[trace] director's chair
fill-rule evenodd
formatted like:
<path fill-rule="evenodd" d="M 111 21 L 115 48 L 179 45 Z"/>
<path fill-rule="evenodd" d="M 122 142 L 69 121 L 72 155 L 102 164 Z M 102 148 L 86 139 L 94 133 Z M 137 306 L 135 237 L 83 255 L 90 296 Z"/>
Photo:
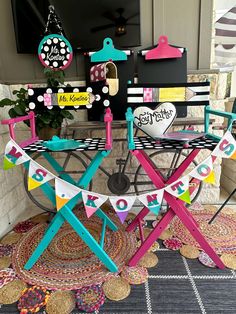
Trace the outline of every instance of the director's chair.
<path fill-rule="evenodd" d="M 78 182 L 75 181 L 69 174 L 64 172 L 62 167 L 50 153 L 49 149 L 43 145 L 43 141 L 37 137 L 35 129 L 35 115 L 33 111 L 26 116 L 2 121 L 1 123 L 9 126 L 11 139 L 16 140 L 16 135 L 14 129 L 14 125 L 19 122 L 29 120 L 31 129 L 31 138 L 20 143 L 19 146 L 29 155 L 36 152 L 40 152 L 42 156 L 46 159 L 55 171 L 60 174 L 60 178 L 83 189 L 87 188 L 92 178 L 103 161 L 109 154 L 112 148 L 112 134 L 111 130 L 112 114 L 109 107 L 108 88 L 106 84 L 102 83 L 92 87 L 83 87 L 75 88 L 71 87 L 61 88 L 29 88 L 28 93 L 32 110 L 37 106 L 41 106 L 42 110 L 50 110 L 54 105 L 59 106 L 62 111 L 64 107 L 67 109 L 84 109 L 99 105 L 106 108 L 104 118 L 106 133 L 106 138 L 86 139 L 79 139 L 78 141 L 85 145 L 74 150 L 78 152 L 82 150 L 91 151 L 98 151 Z M 23 268 L 30 270 L 34 265 L 46 249 L 59 230 L 63 223 L 67 221 L 75 231 L 107 268 L 112 272 L 116 272 L 118 269 L 116 265 L 104 250 L 104 242 L 106 231 L 106 226 L 114 232 L 118 229 L 111 219 L 100 209 L 96 210 L 96 215 L 102 220 L 103 224 L 99 244 L 94 238 L 77 216 L 73 213 L 73 209 L 82 197 L 81 191 L 60 209 L 53 218 L 40 242 Z M 56 208 L 56 202 L 55 191 L 51 184 L 48 182 L 40 186 L 45 195 L 52 203 Z M 82 99 L 82 101 L 76 103 L 68 102 L 75 99 Z M 29 167 L 29 161 L 23 164 L 28 169 Z M 90 100 L 86 103 L 86 97 Z M 69 97 L 74 94 L 76 97 Z"/>
<path fill-rule="evenodd" d="M 206 149 L 213 150 L 221 138 L 210 133 L 209 128 L 209 116 L 210 114 L 224 117 L 228 119 L 228 129 L 230 129 L 233 120 L 236 119 L 236 115 L 229 113 L 211 109 L 209 105 L 210 82 L 204 82 L 202 83 L 164 84 L 140 84 L 128 85 L 128 105 L 130 106 L 127 110 L 126 115 L 128 135 L 128 147 L 131 153 L 138 161 L 157 189 L 161 189 L 179 179 L 184 172 L 202 149 Z M 175 140 L 162 139 L 158 140 L 149 136 L 135 137 L 133 131 L 135 118 L 132 109 L 141 106 L 147 106 L 151 108 L 155 108 L 157 104 L 162 102 L 171 102 L 175 105 L 196 106 L 204 106 L 205 117 L 205 136 L 192 140 L 186 143 Z M 138 227 L 140 232 L 141 244 L 129 262 L 129 266 L 135 266 L 141 258 L 167 227 L 173 218 L 177 216 L 206 253 L 207 253 L 219 268 L 224 268 L 224 265 L 214 250 L 206 240 L 194 218 L 188 210 L 184 202 L 165 191 L 163 198 L 170 207 L 149 235 L 144 240 L 142 221 L 149 212 L 148 208 L 144 207 L 128 226 L 126 230 L 129 232 L 133 231 Z M 191 150 L 187 157 L 183 160 L 179 167 L 172 173 L 168 179 L 164 178 L 153 162 L 145 151 L 146 149 L 159 150 L 167 149 L 166 147 L 176 150 L 186 149 Z M 199 181 L 194 178 L 190 181 L 193 183 L 189 189 L 191 195 Z M 145 100 L 145 89 L 148 88 L 149 95 L 147 103 Z M 150 90 L 152 94 L 152 99 L 150 99 Z"/>

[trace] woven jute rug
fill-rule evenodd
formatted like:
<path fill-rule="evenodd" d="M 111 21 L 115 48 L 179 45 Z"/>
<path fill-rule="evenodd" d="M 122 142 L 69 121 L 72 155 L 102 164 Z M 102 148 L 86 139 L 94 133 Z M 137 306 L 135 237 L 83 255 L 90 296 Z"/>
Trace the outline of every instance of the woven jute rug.
<path fill-rule="evenodd" d="M 192 215 L 199 225 L 202 232 L 209 243 L 215 249 L 218 254 L 228 253 L 232 254 L 236 254 L 236 217 L 233 215 L 220 213 L 212 224 L 207 224 L 213 215 L 213 209 L 207 207 L 207 209 L 195 211 L 192 211 Z M 200 245 L 196 241 L 182 223 L 176 216 L 170 225 L 170 229 L 174 235 L 178 237 L 183 243 L 188 244 L 194 246 L 199 249 L 201 249 Z"/>
<path fill-rule="evenodd" d="M 48 289 L 71 290 L 94 284 L 99 284 L 110 278 L 113 274 L 108 271 L 105 267 L 71 227 L 66 222 L 54 238 L 49 246 L 34 266 L 30 271 L 26 271 L 23 267 L 42 238 L 47 226 L 44 222 L 36 226 L 26 233 L 22 237 L 16 246 L 12 256 L 12 265 L 18 277 L 31 285 L 35 285 L 42 286 Z M 106 233 L 104 248 L 107 253 L 116 264 L 120 272 L 127 261 L 129 260 L 136 250 L 136 239 L 134 234 L 125 232 L 123 227 L 116 218 L 114 222 L 118 225 L 118 231 L 114 232 L 107 228 Z M 78 217 L 98 242 L 100 239 L 100 234 L 102 226 L 102 221 L 94 215 L 89 220 L 81 210 Z"/>

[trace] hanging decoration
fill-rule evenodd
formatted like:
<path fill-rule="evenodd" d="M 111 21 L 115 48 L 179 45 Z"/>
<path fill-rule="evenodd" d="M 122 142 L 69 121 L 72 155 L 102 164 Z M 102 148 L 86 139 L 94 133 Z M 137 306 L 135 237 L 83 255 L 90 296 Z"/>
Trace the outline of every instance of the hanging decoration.
<path fill-rule="evenodd" d="M 67 39 L 63 35 L 63 30 L 59 19 L 56 14 L 53 6 L 49 6 L 49 13 L 47 22 L 45 30 L 45 34 L 49 33 L 52 26 L 58 30 L 58 34 L 49 34 L 42 39 L 39 45 L 38 50 L 38 55 L 39 59 L 43 66 L 50 68 L 54 70 L 63 70 L 69 66 L 71 62 L 73 57 L 73 53 L 71 45 Z"/>
<path fill-rule="evenodd" d="M 59 210 L 67 203 L 73 198 L 81 192 L 81 189 L 78 187 L 65 181 L 55 177 L 55 186 L 56 200 L 56 204 L 57 210 Z"/>
<path fill-rule="evenodd" d="M 164 189 L 160 189 L 162 190 L 158 190 L 141 195 L 138 196 L 139 201 L 144 204 L 145 208 L 146 207 L 156 215 L 158 215 L 159 211 L 161 207 L 162 199 L 163 199 Z"/>
<path fill-rule="evenodd" d="M 82 197 L 87 216 L 89 218 L 95 213 L 97 209 L 99 209 L 102 204 L 108 199 L 108 196 L 107 196 L 92 192 L 83 190 L 82 193 Z"/>
<path fill-rule="evenodd" d="M 44 168 L 37 163 L 32 160 L 30 162 L 28 176 L 28 189 L 29 191 L 34 189 L 51 180 L 54 179 L 54 175 L 53 175 Z"/>
<path fill-rule="evenodd" d="M 88 218 L 92 216 L 101 206 L 104 202 L 108 199 L 123 224 L 135 201 L 138 200 L 157 216 L 163 199 L 164 191 L 182 200 L 187 203 L 191 203 L 190 198 L 189 184 L 191 177 L 209 183 L 214 183 L 215 179 L 213 169 L 213 163 L 217 157 L 230 158 L 236 159 L 236 141 L 230 132 L 227 131 L 215 148 L 207 158 L 198 165 L 188 174 L 161 189 L 140 195 L 129 196 L 125 195 L 121 196 L 109 196 L 88 191 L 80 188 L 75 185 L 61 179 L 57 177 L 29 157 L 25 151 L 21 148 L 12 139 L 6 144 L 3 166 L 5 170 L 9 169 L 17 165 L 30 161 L 29 166 L 29 171 L 28 186 L 29 190 L 36 188 L 53 179 L 55 180 L 55 194 L 57 211 L 59 210 L 72 199 L 77 196 L 82 198 L 83 200 L 86 212 Z"/>
<path fill-rule="evenodd" d="M 7 170 L 23 163 L 31 159 L 14 141 L 14 140 L 11 139 L 7 144 L 5 149 L 5 153 L 3 161 L 3 169 L 6 170 Z"/>
<path fill-rule="evenodd" d="M 190 197 L 189 186 L 189 176 L 187 175 L 183 177 L 170 184 L 170 185 L 165 188 L 165 192 L 166 191 L 170 194 L 180 199 L 189 204 L 191 203 Z"/>

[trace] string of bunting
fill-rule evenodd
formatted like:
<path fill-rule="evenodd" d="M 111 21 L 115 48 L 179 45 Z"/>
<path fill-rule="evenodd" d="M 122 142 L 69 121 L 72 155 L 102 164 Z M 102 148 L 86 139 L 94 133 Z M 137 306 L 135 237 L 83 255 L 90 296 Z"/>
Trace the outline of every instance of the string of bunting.
<path fill-rule="evenodd" d="M 123 224 L 129 211 L 132 207 L 136 199 L 137 199 L 152 212 L 157 215 L 160 209 L 164 193 L 164 191 L 182 200 L 187 203 L 191 203 L 190 198 L 189 184 L 191 177 L 210 183 L 214 184 L 215 180 L 213 169 L 213 163 L 216 159 L 216 157 L 236 159 L 236 141 L 229 130 L 227 131 L 215 148 L 207 158 L 198 165 L 188 174 L 165 187 L 145 194 L 129 196 L 109 196 L 85 190 L 57 177 L 45 168 L 30 158 L 18 144 L 12 139 L 6 145 L 3 164 L 3 169 L 6 170 L 14 167 L 14 166 L 29 162 L 28 183 L 28 190 L 32 190 L 39 187 L 49 181 L 55 179 L 55 186 L 56 206 L 58 211 L 79 193 L 83 201 L 86 212 L 88 218 L 92 216 L 101 205 L 109 199 L 111 204 Z"/>

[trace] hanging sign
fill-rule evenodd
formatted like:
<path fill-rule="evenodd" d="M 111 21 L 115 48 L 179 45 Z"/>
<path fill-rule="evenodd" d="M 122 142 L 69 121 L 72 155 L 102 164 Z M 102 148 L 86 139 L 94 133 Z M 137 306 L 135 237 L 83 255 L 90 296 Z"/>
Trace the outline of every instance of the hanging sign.
<path fill-rule="evenodd" d="M 171 103 L 163 103 L 159 105 L 155 108 L 157 109 L 153 110 L 147 107 L 139 107 L 134 110 L 134 121 L 135 125 L 139 128 L 145 133 L 154 138 L 165 133 L 171 126 L 176 116 L 176 110 L 175 106 Z"/>
<path fill-rule="evenodd" d="M 63 70 L 69 66 L 72 60 L 73 55 L 72 48 L 69 42 L 63 35 L 55 34 L 51 34 L 46 36 L 41 40 L 41 41 L 38 48 L 38 56 L 40 61 L 43 65 L 43 66 L 56 70 Z"/>

